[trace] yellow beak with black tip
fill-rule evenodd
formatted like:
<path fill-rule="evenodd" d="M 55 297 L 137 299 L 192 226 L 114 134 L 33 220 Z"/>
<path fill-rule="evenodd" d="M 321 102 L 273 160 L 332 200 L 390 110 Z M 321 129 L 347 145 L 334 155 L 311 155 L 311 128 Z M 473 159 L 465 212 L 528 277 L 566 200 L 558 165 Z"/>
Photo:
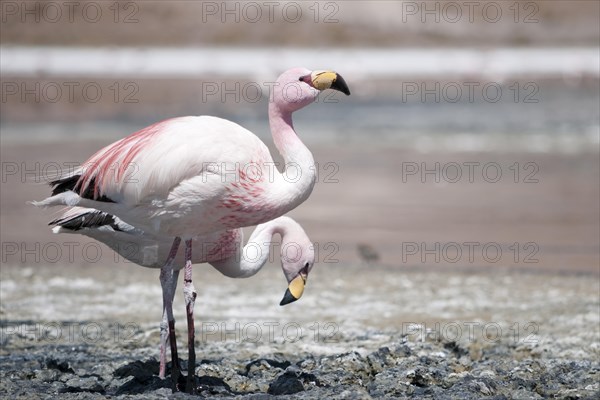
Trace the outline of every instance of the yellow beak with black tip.
<path fill-rule="evenodd" d="M 291 303 L 297 300 L 302 296 L 304 289 L 306 281 L 307 275 L 302 273 L 297 276 L 290 282 L 288 287 L 285 293 L 283 298 L 280 303 L 281 306 Z"/>
<path fill-rule="evenodd" d="M 332 71 L 313 71 L 311 74 L 311 78 L 312 84 L 316 89 L 321 90 L 331 89 L 343 92 L 347 95 L 350 95 L 350 91 L 345 81 L 342 76 Z"/>

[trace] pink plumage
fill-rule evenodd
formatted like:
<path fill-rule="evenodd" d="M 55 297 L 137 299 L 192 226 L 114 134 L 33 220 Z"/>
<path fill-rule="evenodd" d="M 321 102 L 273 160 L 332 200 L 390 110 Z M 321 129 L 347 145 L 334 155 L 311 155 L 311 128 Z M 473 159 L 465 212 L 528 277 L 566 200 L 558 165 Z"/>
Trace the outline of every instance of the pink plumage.
<path fill-rule="evenodd" d="M 348 87 L 340 75 L 327 71 L 310 71 L 304 68 L 294 68 L 283 73 L 273 87 L 268 108 L 270 127 L 274 142 L 285 163 L 284 173 L 278 172 L 266 145 L 249 131 L 233 122 L 210 116 L 172 118 L 149 126 L 100 150 L 75 171 L 54 181 L 53 196 L 34 204 L 40 206 L 62 205 L 88 208 L 100 211 L 103 219 L 118 218 L 137 231 L 152 237 L 171 238 L 173 244 L 161 271 L 165 317 L 168 322 L 172 356 L 176 360 L 172 296 L 174 273 L 173 265 L 181 239 L 185 241 L 185 277 L 184 292 L 188 317 L 190 356 L 187 390 L 192 392 L 190 380 L 194 373 L 193 330 L 193 306 L 196 295 L 191 279 L 192 251 L 193 238 L 267 222 L 283 215 L 307 199 L 315 185 L 316 173 L 313 156 L 296 134 L 292 121 L 292 113 L 314 102 L 321 90 L 334 89 L 349 95 Z M 289 281 L 307 277 L 304 269 L 286 275 Z M 291 180 L 287 175 L 289 165 L 299 177 Z M 282 304 L 294 301 L 287 291 Z M 179 369 L 174 365 L 174 382 Z"/>

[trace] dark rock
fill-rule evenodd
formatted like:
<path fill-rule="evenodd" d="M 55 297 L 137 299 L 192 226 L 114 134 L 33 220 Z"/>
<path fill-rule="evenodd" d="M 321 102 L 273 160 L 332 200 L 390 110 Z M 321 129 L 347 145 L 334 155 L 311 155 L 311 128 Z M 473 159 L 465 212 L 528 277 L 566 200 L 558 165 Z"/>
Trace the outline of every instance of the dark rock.
<path fill-rule="evenodd" d="M 159 372 L 159 365 L 158 361 L 153 359 L 145 361 L 135 361 L 120 367 L 114 371 L 113 375 L 118 378 L 122 378 L 130 376 L 134 377 L 137 381 L 142 382 L 146 382 L 152 378 L 153 376 L 157 376 Z"/>
<path fill-rule="evenodd" d="M 281 360 L 261 358 L 261 359 L 254 360 L 245 366 L 246 371 L 245 375 L 249 376 L 253 372 L 257 370 L 263 369 L 278 368 L 284 370 L 292 364 L 286 360 Z"/>
<path fill-rule="evenodd" d="M 146 393 L 150 391 L 157 390 L 162 388 L 166 388 L 171 389 L 171 380 L 169 377 L 163 380 L 157 377 L 159 376 L 152 376 L 151 378 L 143 381 L 133 378 L 120 386 L 116 390 L 116 395 L 129 394 L 139 394 Z"/>
<path fill-rule="evenodd" d="M 377 373 L 381 372 L 384 368 L 395 365 L 396 361 L 393 355 L 388 347 L 382 347 L 367 356 L 367 360 L 372 369 L 373 373 Z"/>
<path fill-rule="evenodd" d="M 274 395 L 284 395 L 297 393 L 305 390 L 303 385 L 294 372 L 286 372 L 281 375 L 273 382 L 269 386 L 268 393 Z"/>
<path fill-rule="evenodd" d="M 470 352 L 466 349 L 460 346 L 457 342 L 453 341 L 451 342 L 444 343 L 444 349 L 446 349 L 452 352 L 456 357 L 460 358 L 461 356 L 468 355 L 469 353 Z"/>
<path fill-rule="evenodd" d="M 432 382 L 432 377 L 426 369 L 420 367 L 416 369 L 407 373 L 407 378 L 409 379 L 410 383 L 416 386 L 421 387 L 425 387 L 429 386 Z"/>
<path fill-rule="evenodd" d="M 135 361 L 122 366 L 118 368 L 113 372 L 113 376 L 118 379 L 130 377 L 133 378 L 121 384 L 122 380 L 117 381 L 116 395 L 127 394 L 138 394 L 145 393 L 152 390 L 157 390 L 163 388 L 171 388 L 172 383 L 170 377 L 163 380 L 158 377 L 159 369 L 159 362 L 153 359 L 143 361 Z"/>
<path fill-rule="evenodd" d="M 48 369 L 55 369 L 61 372 L 74 373 L 74 371 L 71 367 L 67 361 L 60 361 L 55 358 L 50 358 L 46 360 L 45 364 Z"/>
<path fill-rule="evenodd" d="M 300 379 L 306 384 L 318 386 L 322 386 L 321 382 L 319 380 L 315 374 L 309 373 L 304 373 L 304 372 L 300 375 Z"/>
<path fill-rule="evenodd" d="M 229 391 L 230 391 L 230 386 L 222 379 L 217 377 L 209 376 L 202 376 L 197 378 L 199 384 L 205 386 L 212 387 L 217 386 L 221 386 L 225 388 Z"/>
<path fill-rule="evenodd" d="M 197 393 L 203 396 L 209 397 L 213 397 L 214 395 L 231 396 L 231 393 L 226 387 L 222 386 L 210 386 L 201 384 L 196 386 L 196 393 Z"/>
<path fill-rule="evenodd" d="M 405 344 L 401 344 L 403 345 L 396 346 L 393 351 L 393 353 L 394 357 L 399 358 L 407 357 L 411 355 L 412 355 L 412 351 L 410 347 Z"/>

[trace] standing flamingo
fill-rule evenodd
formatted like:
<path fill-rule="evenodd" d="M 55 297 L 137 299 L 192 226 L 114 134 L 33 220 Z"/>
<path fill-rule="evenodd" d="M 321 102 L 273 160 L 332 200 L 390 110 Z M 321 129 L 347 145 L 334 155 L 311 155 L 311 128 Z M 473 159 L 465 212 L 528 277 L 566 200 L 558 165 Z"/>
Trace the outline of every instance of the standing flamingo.
<path fill-rule="evenodd" d="M 315 101 L 320 91 L 333 88 L 349 96 L 350 92 L 342 76 L 330 71 L 311 71 L 304 68 L 294 68 L 283 73 L 277 80 L 272 91 L 268 110 L 270 126 L 274 142 L 285 163 L 283 173 L 278 171 L 267 148 L 255 135 L 233 122 L 209 116 L 175 118 L 157 123 L 141 130 L 100 150 L 78 169 L 52 182 L 53 187 L 52 196 L 34 204 L 38 206 L 66 205 L 92 208 L 116 216 L 131 226 L 153 235 L 174 238 L 160 277 L 170 333 L 175 330 L 171 301 L 166 294 L 173 285 L 173 262 L 182 238 L 185 242 L 184 292 L 188 325 L 189 354 L 194 353 L 194 331 L 193 310 L 196 293 L 192 281 L 192 238 L 199 235 L 263 223 L 285 214 L 306 200 L 312 191 L 316 178 L 313 156 L 297 136 L 292 123 L 292 113 Z M 192 376 L 188 372 L 188 384 Z"/>
<path fill-rule="evenodd" d="M 208 263 L 224 275 L 233 278 L 245 278 L 255 275 L 267 261 L 271 239 L 276 233 L 282 237 L 281 256 L 282 268 L 288 282 L 289 286 L 280 304 L 284 305 L 299 299 L 303 292 L 307 277 L 314 264 L 315 255 L 312 243 L 300 225 L 290 217 L 282 216 L 256 227 L 249 240 L 243 248 L 243 232 L 241 228 L 227 230 L 192 238 L 193 247 L 203 251 L 194 253 L 191 260 L 193 264 Z M 120 220 L 119 218 L 97 210 L 74 207 L 52 222 L 54 233 L 78 233 L 100 241 L 128 260 L 142 266 L 150 268 L 161 268 L 170 253 L 171 242 L 168 237 L 157 237 L 146 234 Z M 166 343 L 170 340 L 175 372 L 177 360 L 174 332 L 169 339 L 167 329 L 167 313 L 163 308 L 163 319 L 161 324 L 160 359 L 159 377 L 164 378 L 166 371 Z M 179 267 L 174 268 L 174 279 L 167 295 L 172 301 L 177 284 L 177 277 L 183 265 L 184 258 L 179 253 L 174 260 Z M 195 359 L 188 362 L 195 366 Z"/>

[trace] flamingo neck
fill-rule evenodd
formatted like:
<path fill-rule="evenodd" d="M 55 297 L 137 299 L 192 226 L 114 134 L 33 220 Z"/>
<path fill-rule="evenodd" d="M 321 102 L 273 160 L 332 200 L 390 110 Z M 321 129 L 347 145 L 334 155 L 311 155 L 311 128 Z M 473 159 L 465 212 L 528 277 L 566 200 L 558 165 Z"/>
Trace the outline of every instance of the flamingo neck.
<path fill-rule="evenodd" d="M 272 236 L 277 233 L 281 234 L 282 238 L 286 234 L 284 229 L 272 223 L 268 223 L 257 226 L 257 227 L 244 247 L 238 246 L 238 250 L 236 254 L 224 260 L 213 262 L 211 264 L 222 273 L 228 277 L 239 278 L 245 278 L 255 275 L 265 264 L 269 258 L 269 253 Z M 240 243 L 244 240 L 241 236 Z"/>
<path fill-rule="evenodd" d="M 271 131 L 275 145 L 284 160 L 285 165 L 282 173 L 276 174 L 278 182 L 277 187 L 280 193 L 276 193 L 276 197 L 285 203 L 291 203 L 291 207 L 286 207 L 285 213 L 294 208 L 308 198 L 314 186 L 316 179 L 316 171 L 314 159 L 311 153 L 297 135 L 294 129 L 292 119 L 292 113 L 288 111 L 283 111 L 274 101 L 269 104 L 269 121 Z"/>

